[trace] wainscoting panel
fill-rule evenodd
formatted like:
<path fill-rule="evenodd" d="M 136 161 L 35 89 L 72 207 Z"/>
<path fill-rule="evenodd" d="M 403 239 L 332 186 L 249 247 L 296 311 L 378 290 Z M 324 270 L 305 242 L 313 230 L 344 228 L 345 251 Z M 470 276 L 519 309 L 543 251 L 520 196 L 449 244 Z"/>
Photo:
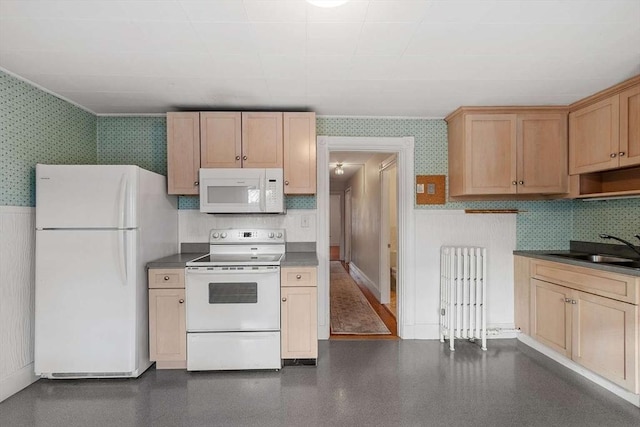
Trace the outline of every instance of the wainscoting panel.
<path fill-rule="evenodd" d="M 0 344 L 0 402 L 38 379 L 33 373 L 34 349 L 35 243 L 35 209 L 31 207 L 12 207 L 0 206 Z"/>

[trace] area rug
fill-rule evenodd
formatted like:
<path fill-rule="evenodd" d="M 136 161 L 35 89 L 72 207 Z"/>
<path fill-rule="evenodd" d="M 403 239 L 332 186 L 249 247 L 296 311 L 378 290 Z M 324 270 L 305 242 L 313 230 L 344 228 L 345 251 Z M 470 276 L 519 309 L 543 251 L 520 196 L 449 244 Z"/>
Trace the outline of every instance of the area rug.
<path fill-rule="evenodd" d="M 371 335 L 386 334 L 391 333 L 376 313 L 356 284 L 339 261 L 332 261 L 330 264 L 330 298 L 331 334 Z"/>

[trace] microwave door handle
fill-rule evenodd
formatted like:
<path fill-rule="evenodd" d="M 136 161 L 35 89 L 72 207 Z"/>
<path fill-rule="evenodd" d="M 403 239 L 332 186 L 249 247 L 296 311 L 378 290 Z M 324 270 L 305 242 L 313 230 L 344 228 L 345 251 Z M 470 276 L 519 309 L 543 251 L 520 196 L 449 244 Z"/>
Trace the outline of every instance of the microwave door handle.
<path fill-rule="evenodd" d="M 264 174 L 262 174 L 260 178 L 260 211 L 265 213 L 266 209 L 266 178 Z"/>

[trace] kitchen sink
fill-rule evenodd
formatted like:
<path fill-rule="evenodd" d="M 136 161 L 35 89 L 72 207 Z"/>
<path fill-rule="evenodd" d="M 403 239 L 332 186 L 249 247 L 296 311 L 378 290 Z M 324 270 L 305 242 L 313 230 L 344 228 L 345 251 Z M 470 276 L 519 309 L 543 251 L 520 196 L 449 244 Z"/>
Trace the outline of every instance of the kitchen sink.
<path fill-rule="evenodd" d="M 632 268 L 640 268 L 640 260 L 629 258 L 621 257 L 613 255 L 603 254 L 574 253 L 550 253 L 548 255 L 580 260 L 594 263 L 609 264 L 631 267 Z"/>

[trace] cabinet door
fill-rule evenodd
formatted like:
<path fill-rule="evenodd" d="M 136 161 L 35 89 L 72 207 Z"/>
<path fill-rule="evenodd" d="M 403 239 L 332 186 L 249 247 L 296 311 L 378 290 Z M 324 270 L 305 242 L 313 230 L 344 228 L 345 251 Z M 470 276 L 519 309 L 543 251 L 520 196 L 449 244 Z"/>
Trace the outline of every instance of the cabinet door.
<path fill-rule="evenodd" d="M 316 194 L 316 126 L 315 113 L 304 113 L 283 113 L 284 129 L 284 174 L 285 186 L 284 188 L 285 194 Z"/>
<path fill-rule="evenodd" d="M 241 133 L 241 112 L 200 112 L 200 124 L 201 140 L 200 144 L 201 158 L 201 168 L 238 168 L 242 166 L 241 157 L 242 152 L 241 147 L 242 140 Z"/>
<path fill-rule="evenodd" d="M 510 194 L 516 192 L 516 114 L 469 114 L 465 119 L 465 194 Z"/>
<path fill-rule="evenodd" d="M 242 114 L 242 167 L 249 168 L 283 168 L 283 116 L 281 112 L 247 112 Z"/>
<path fill-rule="evenodd" d="M 149 289 L 149 327 L 150 349 L 150 359 L 157 362 L 158 367 L 161 367 L 161 362 L 184 362 L 184 366 L 177 364 L 173 368 L 186 367 L 186 328 L 185 303 L 185 289 Z"/>
<path fill-rule="evenodd" d="M 625 91 L 620 94 L 620 142 L 619 163 L 621 167 L 636 165 L 640 165 L 640 84 Z"/>
<path fill-rule="evenodd" d="M 530 260 L 528 257 L 514 256 L 514 313 L 515 327 L 521 330 L 522 333 L 529 335 L 530 307 Z"/>
<path fill-rule="evenodd" d="M 518 154 L 517 179 L 518 183 L 517 188 L 517 193 L 540 193 L 544 194 L 563 193 L 568 192 L 567 141 L 567 114 L 524 114 L 517 117 L 517 148 Z"/>
<path fill-rule="evenodd" d="M 198 178 L 200 163 L 200 128 L 198 112 L 168 112 L 167 117 L 167 167 L 168 193 L 180 195 L 199 195 Z"/>
<path fill-rule="evenodd" d="M 569 117 L 570 126 L 569 143 L 569 170 L 571 175 L 610 169 L 618 167 L 619 137 L 619 113 L 620 99 L 619 94 L 571 113 Z"/>
<path fill-rule="evenodd" d="M 591 370 L 619 385 L 638 394 L 638 364 L 637 355 L 638 319 L 638 306 L 586 293 L 575 291 L 573 299 L 575 302 L 573 312 L 572 359 Z"/>
<path fill-rule="evenodd" d="M 571 290 L 561 286 L 541 281 L 534 279 L 530 279 L 531 291 L 530 295 L 531 299 L 531 318 L 530 322 L 531 336 L 535 339 L 567 357 L 571 357 L 571 325 L 572 321 L 571 312 Z"/>
<path fill-rule="evenodd" d="M 281 351 L 283 359 L 308 358 L 317 358 L 317 287 L 285 287 L 281 289 L 281 335 L 282 333 Z"/>

